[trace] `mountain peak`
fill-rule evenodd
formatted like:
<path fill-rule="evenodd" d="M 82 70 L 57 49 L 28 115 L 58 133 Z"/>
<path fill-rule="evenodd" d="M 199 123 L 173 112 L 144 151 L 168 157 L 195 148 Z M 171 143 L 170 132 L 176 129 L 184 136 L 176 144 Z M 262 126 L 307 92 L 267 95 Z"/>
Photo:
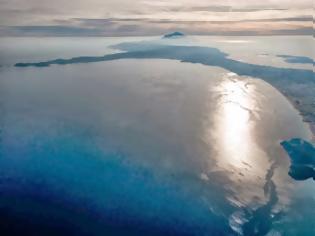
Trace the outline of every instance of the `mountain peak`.
<path fill-rule="evenodd" d="M 176 38 L 185 36 L 183 33 L 179 32 L 172 32 L 174 33 L 170 33 L 163 36 L 163 38 Z"/>

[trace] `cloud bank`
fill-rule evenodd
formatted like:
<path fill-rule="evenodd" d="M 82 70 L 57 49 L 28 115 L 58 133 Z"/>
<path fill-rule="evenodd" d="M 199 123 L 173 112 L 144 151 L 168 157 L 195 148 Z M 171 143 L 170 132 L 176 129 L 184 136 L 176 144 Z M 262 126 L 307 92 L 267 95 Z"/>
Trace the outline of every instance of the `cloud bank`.
<path fill-rule="evenodd" d="M 263 3 L 257 0 L 249 1 L 224 0 L 217 4 L 212 4 L 207 1 L 201 1 L 183 0 L 170 2 L 162 0 L 157 1 L 143 0 L 128 1 L 124 0 L 110 0 L 106 1 L 94 0 L 88 2 L 80 0 L 70 0 L 66 2 L 57 0 L 52 3 L 46 0 L 31 0 L 26 2 L 21 0 L 0 0 L 0 36 L 124 36 L 157 35 L 172 31 L 183 31 L 188 34 L 215 35 L 276 35 L 280 34 L 299 35 L 313 35 L 312 1 L 308 0 L 296 1 L 282 0 L 278 1 L 270 0 Z"/>

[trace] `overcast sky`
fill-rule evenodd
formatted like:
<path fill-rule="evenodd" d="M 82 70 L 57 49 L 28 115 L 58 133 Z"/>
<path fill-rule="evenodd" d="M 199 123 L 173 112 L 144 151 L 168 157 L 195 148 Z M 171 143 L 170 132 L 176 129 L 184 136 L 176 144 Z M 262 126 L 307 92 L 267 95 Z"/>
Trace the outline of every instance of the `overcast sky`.
<path fill-rule="evenodd" d="M 205 34 L 244 35 L 279 34 L 313 34 L 313 0 L 222 0 L 218 1 L 204 0 L 179 0 L 175 1 L 167 0 L 26 0 L 0 0 L 0 36 L 13 35 L 21 36 L 25 35 L 38 36 L 110 36 L 133 35 L 157 35 L 177 30 L 190 34 Z"/>

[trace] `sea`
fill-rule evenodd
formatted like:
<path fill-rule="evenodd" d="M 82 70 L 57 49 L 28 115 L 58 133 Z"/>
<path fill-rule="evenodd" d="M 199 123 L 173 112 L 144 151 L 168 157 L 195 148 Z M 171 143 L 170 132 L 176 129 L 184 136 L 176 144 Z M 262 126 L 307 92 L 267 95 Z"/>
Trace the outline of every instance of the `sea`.
<path fill-rule="evenodd" d="M 0 235 L 79 235 L 113 235 L 117 236 L 142 235 L 190 235 L 242 235 L 246 236 L 261 235 L 315 236 L 315 180 L 297 181 L 288 176 L 290 161 L 287 153 L 280 144 L 284 140 L 299 138 L 311 142 L 313 136 L 308 123 L 278 83 L 257 76 L 240 74 L 224 66 L 194 62 L 176 58 L 177 48 L 185 46 L 217 49 L 230 60 L 260 66 L 308 71 L 313 69 L 313 64 L 287 60 L 294 57 L 312 58 L 313 38 L 308 36 L 187 36 L 181 39 L 164 39 L 157 37 L 86 37 L 0 38 Z M 60 59 L 64 60 L 81 57 L 102 57 L 108 55 L 124 54 L 125 50 L 114 45 L 151 42 L 176 48 L 173 56 L 146 56 L 120 56 L 108 60 L 68 63 L 52 63 L 47 66 L 35 66 L 15 67 L 16 63 L 36 63 Z"/>

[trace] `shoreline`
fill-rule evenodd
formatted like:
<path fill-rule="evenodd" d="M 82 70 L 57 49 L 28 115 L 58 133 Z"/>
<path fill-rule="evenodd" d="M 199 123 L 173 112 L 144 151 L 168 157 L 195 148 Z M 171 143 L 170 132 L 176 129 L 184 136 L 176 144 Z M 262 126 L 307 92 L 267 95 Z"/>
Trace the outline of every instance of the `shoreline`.
<path fill-rule="evenodd" d="M 304 109 L 302 109 L 302 104 L 299 102 L 296 101 L 300 101 L 296 99 L 298 98 L 288 96 L 286 93 L 284 93 L 276 87 L 274 88 L 281 93 L 284 97 L 288 99 L 289 103 L 290 102 L 294 109 L 296 109 L 299 114 L 301 117 L 303 122 L 307 125 L 310 132 L 310 139 L 309 141 L 313 142 L 315 145 L 315 120 L 312 120 L 309 116 L 308 110 L 306 114 Z M 270 82 L 269 84 L 274 87 Z M 313 114 L 311 114 L 312 116 L 310 117 L 313 117 Z M 265 82 L 269 83 L 266 81 L 265 81 Z"/>

